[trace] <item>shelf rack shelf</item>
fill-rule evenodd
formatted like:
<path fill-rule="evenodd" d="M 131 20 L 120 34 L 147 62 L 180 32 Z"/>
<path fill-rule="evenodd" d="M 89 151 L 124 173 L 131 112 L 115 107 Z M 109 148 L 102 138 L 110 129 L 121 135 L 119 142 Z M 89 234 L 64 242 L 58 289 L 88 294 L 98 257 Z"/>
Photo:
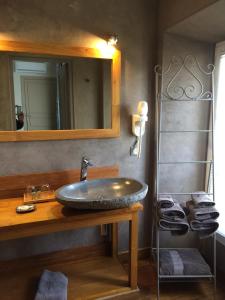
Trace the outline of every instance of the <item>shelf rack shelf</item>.
<path fill-rule="evenodd" d="M 212 196 L 214 201 L 214 155 L 213 151 L 214 139 L 214 130 L 213 126 L 214 122 L 214 105 L 213 84 L 214 66 L 210 64 L 206 66 L 206 70 L 202 68 L 195 56 L 188 55 L 184 58 L 178 57 L 172 57 L 167 69 L 163 70 L 159 65 L 155 67 L 155 80 L 156 116 L 155 120 L 156 124 L 156 175 L 155 194 L 154 207 L 155 207 L 152 237 L 152 254 L 156 257 L 157 269 L 157 299 L 160 299 L 160 282 L 179 280 L 185 280 L 192 281 L 202 279 L 213 279 L 214 284 L 216 285 L 216 244 L 215 233 L 213 236 L 213 262 L 210 273 L 205 275 L 187 274 L 189 275 L 166 275 L 160 274 L 160 252 L 162 249 L 160 246 L 160 229 L 158 228 L 157 207 L 157 201 L 158 197 L 163 195 L 182 196 L 191 196 L 195 191 L 182 192 L 184 191 L 165 192 L 159 191 L 160 179 L 160 168 L 164 165 L 173 165 L 190 164 L 205 165 L 212 179 L 212 191 L 210 189 L 209 179 L 206 191 L 208 195 Z M 167 161 L 161 159 L 161 153 L 162 135 L 169 134 L 181 134 L 179 133 L 186 134 L 190 133 L 199 134 L 208 134 L 208 142 L 210 139 L 211 149 L 211 155 L 210 159 L 203 160 L 183 161 Z M 174 103 L 174 105 L 188 103 L 204 103 L 208 104 L 210 111 L 210 121 L 209 128 L 198 129 L 186 128 L 184 130 L 177 128 L 167 129 L 162 125 L 163 121 L 162 115 L 165 113 L 162 108 L 169 103 Z M 182 72 L 188 72 L 189 77 L 192 77 L 193 83 L 182 82 L 175 79 Z M 196 74 L 200 74 L 203 78 L 205 76 L 210 83 L 211 90 L 209 90 L 205 87 L 200 78 L 198 78 Z M 165 250 L 170 248 L 163 248 Z"/>
<path fill-rule="evenodd" d="M 163 131 L 163 130 L 159 132 L 161 133 L 165 133 L 163 134 L 170 133 L 209 133 L 213 131 L 211 130 L 173 130 Z"/>

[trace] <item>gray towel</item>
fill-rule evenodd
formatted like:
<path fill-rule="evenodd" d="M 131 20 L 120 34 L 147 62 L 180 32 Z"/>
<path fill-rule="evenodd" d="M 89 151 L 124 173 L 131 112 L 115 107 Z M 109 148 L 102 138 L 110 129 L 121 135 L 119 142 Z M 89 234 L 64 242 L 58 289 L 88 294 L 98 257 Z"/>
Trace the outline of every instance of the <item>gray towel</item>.
<path fill-rule="evenodd" d="M 171 195 L 160 195 L 158 199 L 157 198 L 158 207 L 161 208 L 169 208 L 173 207 L 174 203 L 173 199 Z"/>
<path fill-rule="evenodd" d="M 194 219 L 193 220 L 191 215 L 189 218 L 189 220 L 190 226 L 192 230 L 198 232 L 200 238 L 206 238 L 214 234 L 214 232 L 216 232 L 219 226 L 219 224 L 216 220 L 210 219 L 201 221 Z"/>
<path fill-rule="evenodd" d="M 172 207 L 168 208 L 160 208 L 159 211 L 159 217 L 166 220 L 173 221 L 179 221 L 181 219 L 185 219 L 185 215 L 184 211 L 180 205 L 181 204 L 175 203 L 174 204 Z"/>
<path fill-rule="evenodd" d="M 53 272 L 46 270 L 42 273 L 40 281 L 38 286 L 38 290 L 35 297 L 35 300 L 67 300 L 67 292 L 68 278 L 63 274 L 59 272 Z"/>
<path fill-rule="evenodd" d="M 171 234 L 176 235 L 182 235 L 187 233 L 189 229 L 189 225 L 186 219 L 184 219 L 177 221 L 172 221 L 163 219 L 159 219 L 159 221 L 158 221 L 160 229 L 168 231 L 171 231 Z"/>
<path fill-rule="evenodd" d="M 192 194 L 192 198 L 194 206 L 197 207 L 202 207 L 215 206 L 215 202 L 213 201 L 212 197 L 208 195 L 208 194 L 203 191 L 198 191 L 200 192 L 196 192 Z"/>
<path fill-rule="evenodd" d="M 177 276 L 182 275 L 210 275 L 211 273 L 210 269 L 208 265 L 197 249 L 193 248 L 188 248 L 184 249 L 160 249 L 159 259 L 160 263 L 160 275 L 173 275 Z"/>
<path fill-rule="evenodd" d="M 216 208 L 211 206 L 207 207 L 200 207 L 196 208 L 192 205 L 188 205 L 190 213 L 190 218 L 193 219 L 201 221 L 210 219 L 215 220 L 219 217 L 219 213 L 216 209 Z"/>

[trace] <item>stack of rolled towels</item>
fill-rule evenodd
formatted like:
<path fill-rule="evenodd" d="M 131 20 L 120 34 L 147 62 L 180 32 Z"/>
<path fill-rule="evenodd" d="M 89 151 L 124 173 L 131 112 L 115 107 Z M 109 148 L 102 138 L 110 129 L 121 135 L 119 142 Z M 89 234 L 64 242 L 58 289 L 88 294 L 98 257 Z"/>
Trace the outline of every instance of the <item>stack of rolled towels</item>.
<path fill-rule="evenodd" d="M 158 212 L 158 220 L 159 228 L 163 230 L 171 231 L 172 234 L 176 235 L 180 235 L 184 234 L 188 232 L 189 228 L 194 231 L 199 233 L 200 238 L 205 238 L 211 236 L 218 229 L 219 225 L 217 220 L 219 216 L 219 212 L 215 209 L 215 203 L 212 199 L 207 193 L 200 191 L 201 192 L 196 192 L 191 195 L 192 199 L 188 201 L 184 205 L 180 205 L 177 201 L 173 199 L 171 195 L 160 195 L 157 200 Z"/>
<path fill-rule="evenodd" d="M 218 221 L 217 220 L 219 216 L 219 212 L 217 211 L 215 207 L 215 202 L 211 199 L 213 198 L 206 193 L 201 191 L 200 192 L 196 192 L 192 194 L 192 199 L 186 203 L 186 206 L 188 210 L 188 218 L 190 226 L 193 231 L 197 231 L 199 234 L 200 238 L 205 238 L 211 236 L 218 229 L 219 225 Z"/>
<path fill-rule="evenodd" d="M 157 202 L 158 210 L 158 220 L 159 226 L 162 230 L 166 230 L 170 231 L 174 235 L 181 235 L 187 233 L 189 229 L 189 225 L 184 211 L 180 204 L 178 203 L 174 200 L 173 199 L 171 195 L 163 195 L 158 198 Z"/>

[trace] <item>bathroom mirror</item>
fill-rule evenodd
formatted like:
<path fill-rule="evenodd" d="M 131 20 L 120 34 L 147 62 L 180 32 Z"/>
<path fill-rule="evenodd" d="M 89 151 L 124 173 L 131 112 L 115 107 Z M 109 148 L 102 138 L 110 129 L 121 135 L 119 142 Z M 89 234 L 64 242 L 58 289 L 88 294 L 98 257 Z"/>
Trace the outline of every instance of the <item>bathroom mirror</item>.
<path fill-rule="evenodd" d="M 103 138 L 119 136 L 120 64 L 120 52 L 113 48 L 109 49 L 106 45 L 103 49 L 65 47 L 57 45 L 43 45 L 27 43 L 0 41 L 0 141 L 14 141 L 37 140 L 87 138 Z"/>

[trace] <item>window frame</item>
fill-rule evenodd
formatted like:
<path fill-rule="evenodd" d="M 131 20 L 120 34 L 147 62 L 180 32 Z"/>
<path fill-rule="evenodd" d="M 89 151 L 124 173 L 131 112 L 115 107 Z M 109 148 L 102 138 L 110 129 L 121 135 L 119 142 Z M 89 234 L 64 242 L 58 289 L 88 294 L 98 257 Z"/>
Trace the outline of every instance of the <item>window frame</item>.
<path fill-rule="evenodd" d="M 218 86 L 217 84 L 219 79 L 220 67 L 220 60 L 222 56 L 225 56 L 225 41 L 223 41 L 218 43 L 217 43 L 215 47 L 215 58 L 214 60 L 215 68 L 214 83 L 213 81 L 214 87 L 213 85 L 214 91 L 214 101 L 215 99 L 214 106 L 214 114 L 215 116 L 214 121 L 214 125 L 216 122 L 216 113 L 218 108 L 217 107 L 217 95 L 218 89 L 217 91 Z M 225 230 L 224 232 L 219 229 L 221 228 L 219 228 L 216 234 L 216 237 L 217 241 L 218 241 L 225 246 Z M 210 174 L 210 178 L 211 176 L 213 174 Z M 216 182 L 216 177 L 215 180 Z M 211 184 L 210 186 L 212 186 Z M 211 179 L 210 180 L 211 182 Z"/>

